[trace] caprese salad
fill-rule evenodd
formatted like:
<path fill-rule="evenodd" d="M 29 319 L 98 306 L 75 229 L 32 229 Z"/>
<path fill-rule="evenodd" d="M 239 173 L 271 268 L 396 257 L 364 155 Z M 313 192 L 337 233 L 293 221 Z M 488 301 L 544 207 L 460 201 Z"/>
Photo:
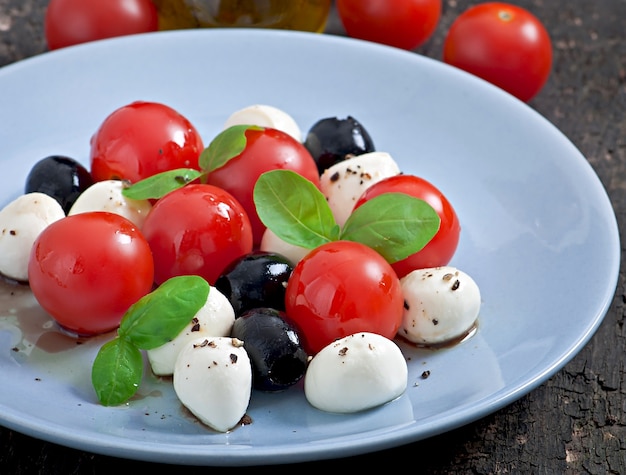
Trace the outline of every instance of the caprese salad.
<path fill-rule="evenodd" d="M 5 278 L 29 285 L 36 300 L 64 332 L 86 337 L 111 333 L 92 363 L 92 382 L 98 402 L 112 407 L 130 400 L 141 383 L 144 354 L 155 376 L 170 377 L 178 398 L 200 421 L 218 432 L 230 431 L 243 421 L 254 391 L 279 392 L 303 380 L 304 397 L 318 410 L 345 413 L 362 411 L 397 399 L 407 388 L 407 363 L 395 339 L 421 346 L 437 346 L 460 340 L 476 326 L 481 304 L 480 290 L 471 276 L 449 264 L 457 248 L 461 229 L 454 207 L 431 182 L 402 171 L 390 153 L 376 150 L 370 132 L 352 116 L 320 118 L 304 135 L 292 116 L 272 106 L 256 104 L 234 112 L 225 120 L 223 129 L 206 147 L 197 128 L 174 108 L 157 102 L 136 101 L 113 111 L 90 138 L 89 169 L 73 158 L 57 155 L 43 158 L 30 170 L 22 195 L 0 209 L 0 274 Z"/>

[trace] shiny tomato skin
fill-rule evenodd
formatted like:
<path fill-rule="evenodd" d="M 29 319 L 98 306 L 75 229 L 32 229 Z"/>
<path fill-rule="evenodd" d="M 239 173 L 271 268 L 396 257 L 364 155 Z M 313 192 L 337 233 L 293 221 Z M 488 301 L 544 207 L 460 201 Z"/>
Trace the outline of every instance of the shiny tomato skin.
<path fill-rule="evenodd" d="M 49 49 L 53 50 L 64 47 L 101 39 L 132 34 L 151 32 L 158 30 L 158 14 L 155 6 L 151 0 L 51 0 L 47 7 L 44 21 L 45 35 Z"/>
<path fill-rule="evenodd" d="M 172 277 L 182 275 L 198 275 L 204 278 L 212 285 L 230 262 L 252 251 L 252 229 L 247 214 L 239 202 L 228 192 L 212 185 L 204 184 L 190 184 L 169 193 L 156 202 L 146 217 L 142 229 L 154 255 L 155 267 L 155 283 L 160 284 Z"/>
<path fill-rule="evenodd" d="M 456 252 L 460 236 L 461 228 L 457 213 L 445 195 L 429 181 L 415 175 L 403 174 L 384 179 L 368 188 L 355 204 L 355 209 L 368 200 L 383 193 L 390 192 L 404 193 L 423 200 L 430 204 L 437 213 L 441 220 L 439 230 L 429 243 L 420 251 L 400 261 L 393 263 L 392 266 L 400 278 L 403 277 L 414 269 L 443 266 L 448 264 Z"/>
<path fill-rule="evenodd" d="M 68 216 L 51 224 L 43 230 L 33 244 L 28 266 L 29 283 L 33 294 L 43 309 L 51 315 L 61 328 L 80 336 L 92 336 L 110 331 L 118 327 L 121 319 L 131 305 L 153 289 L 154 266 L 150 247 L 142 234 L 134 224 L 120 215 L 97 211 Z"/>
<path fill-rule="evenodd" d="M 484 79 L 512 94 L 525 103 L 530 100 L 543 88 L 549 77 L 552 65 L 553 51 L 550 37 L 545 27 L 537 17 L 522 7 L 501 2 L 488 2 L 471 7 L 457 17 L 450 27 L 444 42 L 443 61 Z"/>
<path fill-rule="evenodd" d="M 416 49 L 431 38 L 440 20 L 442 11 L 442 0 L 337 0 L 336 7 L 341 21 L 348 35 L 354 38 L 375 42 L 408 50 Z"/>
<path fill-rule="evenodd" d="M 240 154 L 230 160 L 222 167 L 210 172 L 207 179 L 207 183 L 223 188 L 233 195 L 242 204 L 248 215 L 252 225 L 255 247 L 260 244 L 265 228 L 258 216 L 253 199 L 253 188 L 261 173 L 277 169 L 288 169 L 298 173 L 319 187 L 319 173 L 314 159 L 304 145 L 283 131 L 271 128 L 251 128 L 246 130 L 246 147 Z"/>
<path fill-rule="evenodd" d="M 202 139 L 197 129 L 187 118 L 168 105 L 156 102 L 144 101 L 136 101 L 115 110 L 105 118 L 90 140 L 90 150 L 91 174 L 95 181 L 114 179 L 122 179 L 134 183 L 155 174 L 177 168 L 199 168 L 198 159 L 204 147 Z"/>
<path fill-rule="evenodd" d="M 404 303 L 399 279 L 389 264 L 376 252 L 363 244 L 349 241 L 335 241 L 321 245 L 310 252 L 296 265 L 288 282 L 285 299 L 285 307 L 287 315 L 301 331 L 302 340 L 306 350 L 313 355 L 335 340 L 357 332 L 372 332 L 393 339 L 401 323 Z"/>

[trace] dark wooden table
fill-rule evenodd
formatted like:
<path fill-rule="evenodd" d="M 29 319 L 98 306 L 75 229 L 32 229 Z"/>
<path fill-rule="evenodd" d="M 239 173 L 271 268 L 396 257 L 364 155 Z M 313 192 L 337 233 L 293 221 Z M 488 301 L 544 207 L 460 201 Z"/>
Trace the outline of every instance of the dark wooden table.
<path fill-rule="evenodd" d="M 271 470 L 358 468 L 379 466 L 433 474 L 469 473 L 480 474 L 516 473 L 549 474 L 626 474 L 626 375 L 625 284 L 622 270 L 613 304 L 599 330 L 577 356 L 547 382 L 509 406 L 472 424 L 424 441 L 349 459 L 319 461 L 303 465 L 282 465 Z M 586 156 L 608 191 L 623 233 L 626 219 L 626 0 L 512 0 L 540 17 L 551 34 L 554 47 L 554 68 L 547 85 L 529 104 L 557 126 Z M 132 461 L 87 453 L 31 438 L 0 427 L 0 474 L 44 473 L 48 474 L 91 473 L 95 474 L 158 469 L 178 471 L 184 468 Z M 42 27 L 47 0 L 0 0 L 0 67 L 47 50 Z M 444 13 L 436 34 L 418 53 L 440 59 L 444 35 L 453 19 L 475 1 L 444 0 Z M 343 34 L 341 25 L 334 13 L 326 32 L 333 34 Z M 184 473 L 206 473 L 207 468 L 185 467 Z"/>

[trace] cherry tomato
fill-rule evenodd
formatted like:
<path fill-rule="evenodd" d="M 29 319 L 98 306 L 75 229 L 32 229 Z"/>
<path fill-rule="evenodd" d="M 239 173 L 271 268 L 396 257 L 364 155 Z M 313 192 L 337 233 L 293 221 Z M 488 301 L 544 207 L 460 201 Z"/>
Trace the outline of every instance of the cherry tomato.
<path fill-rule="evenodd" d="M 136 101 L 115 110 L 106 118 L 92 137 L 90 154 L 91 166 L 91 173 L 95 181 L 114 179 L 123 179 L 134 183 L 157 173 L 179 168 L 198 168 L 198 158 L 204 147 L 200 134 L 188 119 L 169 106 L 155 102 Z"/>
<path fill-rule="evenodd" d="M 440 20 L 442 9 L 442 0 L 337 0 L 336 5 L 338 14 L 347 34 L 352 37 L 384 44 L 408 50 L 414 49 L 426 42 L 433 34 Z"/>
<path fill-rule="evenodd" d="M 412 270 L 420 268 L 444 266 L 449 263 L 457 249 L 461 229 L 459 220 L 455 211 L 448 199 L 431 183 L 415 175 L 403 174 L 384 179 L 374 184 L 365 191 L 355 204 L 355 209 L 374 197 L 387 192 L 400 192 L 423 200 L 430 204 L 440 217 L 440 228 L 430 242 L 420 251 L 391 265 L 401 279 Z"/>
<path fill-rule="evenodd" d="M 283 131 L 271 128 L 251 128 L 246 130 L 246 147 L 239 155 L 231 159 L 223 166 L 209 173 L 207 183 L 217 186 L 226 190 L 230 193 L 242 204 L 248 215 L 252 225 L 255 247 L 260 244 L 265 228 L 258 216 L 253 199 L 253 189 L 258 178 L 262 173 L 276 169 L 287 169 L 295 171 L 319 187 L 319 174 L 316 162 L 304 145 Z"/>
<path fill-rule="evenodd" d="M 544 26 L 538 18 L 528 11 L 518 6 L 499 2 L 491 2 L 477 5 L 468 9 L 453 21 L 445 39 L 443 53 L 444 62 L 460 68 L 492 83 L 526 102 L 533 98 L 542 88 L 548 79 L 552 65 L 552 46 L 550 37 Z"/>
<path fill-rule="evenodd" d="M 43 230 L 33 244 L 28 265 L 28 278 L 33 294 L 43 309 L 51 315 L 61 327 L 74 334 L 86 336 L 100 334 L 117 328 L 122 317 L 131 305 L 153 289 L 154 266 L 151 251 L 147 241 L 134 224 L 120 215 L 106 212 L 87 212 L 66 217 L 51 224 Z"/>
<path fill-rule="evenodd" d="M 46 10 L 44 25 L 47 43 L 50 50 L 101 39 L 125 35 L 157 31 L 158 27 L 158 15 L 154 4 L 149 0 L 51 0 Z"/>
<path fill-rule="evenodd" d="M 180 275 L 198 275 L 204 278 L 212 285 L 230 262 L 252 251 L 252 229 L 247 214 L 239 202 L 228 192 L 212 185 L 202 184 L 189 184 L 167 194 L 156 202 L 146 217 L 142 229 L 154 255 L 155 269 L 155 283 L 160 284 L 172 277 Z"/>
<path fill-rule="evenodd" d="M 296 265 L 288 282 L 285 299 L 286 314 L 301 331 L 303 345 L 309 354 L 313 355 L 335 340 L 357 332 L 374 332 L 391 339 L 395 337 L 402 319 L 404 301 L 399 279 L 393 269 L 377 252 L 361 243 L 348 241 L 335 241 L 321 245 L 310 252 Z"/>

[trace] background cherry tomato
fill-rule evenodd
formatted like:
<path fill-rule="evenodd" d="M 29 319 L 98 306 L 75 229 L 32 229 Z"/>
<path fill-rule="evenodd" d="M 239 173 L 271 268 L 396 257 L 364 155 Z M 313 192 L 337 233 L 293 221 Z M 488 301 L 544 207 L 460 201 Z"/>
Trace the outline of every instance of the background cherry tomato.
<path fill-rule="evenodd" d="M 445 39 L 443 53 L 443 61 L 471 73 L 488 81 L 505 90 L 525 102 L 533 98 L 542 88 L 548 79 L 552 65 L 552 44 L 548 33 L 538 18 L 528 11 L 518 6 L 499 2 L 488 2 L 470 8 L 456 18 L 449 30 Z"/>
<path fill-rule="evenodd" d="M 252 251 L 252 231 L 247 214 L 239 202 L 225 190 L 206 184 L 189 184 L 167 194 L 156 202 L 146 217 L 142 229 L 154 255 L 155 269 L 155 283 L 160 284 L 172 277 L 180 275 L 198 275 L 204 278 L 212 285 L 230 262 Z"/>
<path fill-rule="evenodd" d="M 335 340 L 362 331 L 377 333 L 390 339 L 394 338 L 402 319 L 404 301 L 399 280 L 391 266 L 375 251 L 360 243 L 348 241 L 335 241 L 317 247 L 308 254 L 296 265 L 288 282 L 285 299 L 285 307 L 288 318 L 301 330 L 303 345 L 309 354 L 313 355 Z"/>
<path fill-rule="evenodd" d="M 223 166 L 209 173 L 207 183 L 217 186 L 226 190 L 236 198 L 246 210 L 252 226 L 255 246 L 260 244 L 265 228 L 258 216 L 253 199 L 253 190 L 258 177 L 264 172 L 277 169 L 288 169 L 298 173 L 319 187 L 319 173 L 314 159 L 304 145 L 283 131 L 270 128 L 262 129 L 249 129 L 245 131 L 246 141 L 246 147 L 239 155 L 230 160 Z"/>
<path fill-rule="evenodd" d="M 384 44 L 404 49 L 411 50 L 425 43 L 433 34 L 440 20 L 442 8 L 442 0 L 337 0 L 336 5 L 339 16 L 347 34 L 352 37 Z"/>
<path fill-rule="evenodd" d="M 384 179 L 370 186 L 356 202 L 355 208 L 359 207 L 366 201 L 386 192 L 397 192 L 404 193 L 423 200 L 430 204 L 438 214 L 441 221 L 439 231 L 421 251 L 391 265 L 400 278 L 415 269 L 447 265 L 452 258 L 457 248 L 460 235 L 460 224 L 456 212 L 446 197 L 431 183 L 415 175 L 403 174 Z"/>
<path fill-rule="evenodd" d="M 189 120 L 172 108 L 164 104 L 153 102 L 137 101 L 116 109 L 106 117 L 91 139 L 90 161 L 92 178 L 96 181 L 115 179 L 123 179 L 134 183 L 157 173 L 179 168 L 198 168 L 198 158 L 204 147 L 200 134 Z"/>
<path fill-rule="evenodd" d="M 149 0 L 50 0 L 46 10 L 44 27 L 48 48 L 52 50 L 90 41 L 113 37 L 146 32 L 157 31 L 158 27 L 158 15 L 154 4 Z"/>
<path fill-rule="evenodd" d="M 94 335 L 116 329 L 122 317 L 131 305 L 152 290 L 154 271 L 153 259 L 149 245 L 135 225 L 121 215 L 105 212 L 87 212 L 66 217 L 51 224 L 43 230 L 33 244 L 28 266 L 29 283 L 33 294 L 43 309 L 51 315 L 62 328 L 79 335 Z"/>

